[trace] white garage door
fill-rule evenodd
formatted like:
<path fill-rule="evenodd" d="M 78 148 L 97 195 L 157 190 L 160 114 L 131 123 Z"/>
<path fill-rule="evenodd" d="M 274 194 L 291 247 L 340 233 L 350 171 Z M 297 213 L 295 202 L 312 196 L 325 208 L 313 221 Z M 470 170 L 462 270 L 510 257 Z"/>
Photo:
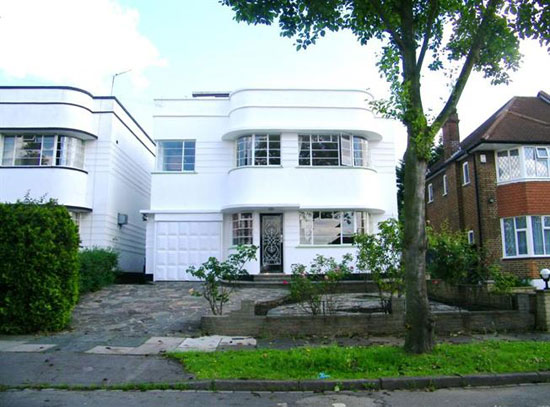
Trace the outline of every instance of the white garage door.
<path fill-rule="evenodd" d="M 156 223 L 154 280 L 159 281 L 190 280 L 196 279 L 185 271 L 191 266 L 198 266 L 212 256 L 221 259 L 221 232 L 222 226 L 221 222 L 194 221 L 166 222 L 161 221 Z"/>

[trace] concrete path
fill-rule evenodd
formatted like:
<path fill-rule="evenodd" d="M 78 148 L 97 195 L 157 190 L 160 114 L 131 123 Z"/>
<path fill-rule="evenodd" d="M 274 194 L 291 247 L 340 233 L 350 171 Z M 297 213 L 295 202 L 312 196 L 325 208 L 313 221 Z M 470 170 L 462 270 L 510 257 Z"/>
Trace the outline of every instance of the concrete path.
<path fill-rule="evenodd" d="M 146 392 L 126 391 L 94 391 L 90 392 L 50 390 L 34 391 L 36 390 L 8 391 L 0 394 L 0 403 L 3 407 L 74 406 L 103 407 L 135 406 L 192 407 L 214 406 L 257 407 L 436 407 L 545 407 L 549 405 L 550 384 L 504 387 L 496 388 L 439 390 L 432 392 L 421 391 L 417 392 L 402 391 L 388 392 L 367 392 L 315 394 L 307 392 L 303 393 L 291 392 L 287 393 L 255 392 L 214 392 L 150 391 Z"/>

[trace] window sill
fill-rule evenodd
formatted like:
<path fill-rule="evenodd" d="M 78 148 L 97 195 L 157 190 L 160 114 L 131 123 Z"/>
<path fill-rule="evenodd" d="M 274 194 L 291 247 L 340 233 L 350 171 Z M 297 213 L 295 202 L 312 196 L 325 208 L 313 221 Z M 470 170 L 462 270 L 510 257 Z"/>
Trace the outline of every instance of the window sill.
<path fill-rule="evenodd" d="M 466 182 L 468 183 L 463 183 L 462 186 L 463 187 L 467 186 L 471 184 L 471 182 Z"/>
<path fill-rule="evenodd" d="M 353 247 L 353 244 L 341 244 L 335 245 L 337 244 L 319 245 L 308 245 L 302 244 L 294 247 L 298 249 L 325 248 L 346 248 Z"/>
<path fill-rule="evenodd" d="M 250 166 L 244 166 L 234 167 L 229 170 L 228 173 L 238 170 L 247 169 L 279 169 L 284 167 L 281 165 L 252 165 Z"/>
<path fill-rule="evenodd" d="M 511 184 L 515 183 L 532 182 L 550 182 L 550 177 L 539 177 L 535 178 L 518 178 L 511 180 L 497 180 L 497 186 Z"/>
<path fill-rule="evenodd" d="M 4 168 L 7 169 L 63 169 L 77 171 L 82 172 L 86 174 L 89 172 L 85 170 L 80 168 L 67 166 L 45 166 L 47 165 L 40 166 L 36 165 L 38 166 L 0 166 L 0 169 Z"/>
<path fill-rule="evenodd" d="M 376 170 L 372 167 L 347 166 L 311 166 L 313 165 L 307 166 L 306 165 L 302 166 L 299 165 L 294 168 L 301 169 L 330 169 L 351 170 L 367 170 L 376 172 Z"/>
<path fill-rule="evenodd" d="M 151 174 L 196 174 L 199 172 L 193 171 L 152 171 Z"/>
<path fill-rule="evenodd" d="M 550 258 L 550 255 L 534 255 L 528 254 L 530 255 L 510 256 L 503 257 L 501 258 L 503 261 L 510 260 L 520 260 L 537 259 L 541 259 Z"/>
<path fill-rule="evenodd" d="M 434 200 L 428 200 L 427 203 L 430 204 L 434 202 Z"/>

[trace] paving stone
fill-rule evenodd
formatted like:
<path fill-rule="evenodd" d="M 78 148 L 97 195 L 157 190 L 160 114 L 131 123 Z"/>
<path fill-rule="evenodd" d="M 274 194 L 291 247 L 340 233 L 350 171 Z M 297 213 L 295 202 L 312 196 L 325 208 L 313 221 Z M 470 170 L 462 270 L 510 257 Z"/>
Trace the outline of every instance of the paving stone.
<path fill-rule="evenodd" d="M 169 337 L 152 337 L 143 344 L 133 349 L 129 354 L 140 355 L 152 355 L 157 354 L 168 351 L 174 350 L 180 345 L 181 345 L 185 338 Z"/>
<path fill-rule="evenodd" d="M 54 344 L 21 344 L 14 347 L 11 347 L 2 351 L 7 352 L 43 352 L 49 349 L 56 347 L 56 345 Z"/>
<path fill-rule="evenodd" d="M 25 343 L 27 341 L 18 341 L 0 340 L 0 352 L 5 351 L 7 351 L 12 348 L 16 347 Z"/>
<path fill-rule="evenodd" d="M 224 337 L 215 335 L 217 336 L 208 336 L 196 338 L 188 338 L 184 340 L 182 344 L 178 346 L 177 351 L 193 351 L 212 352 L 216 350 L 221 341 Z"/>
<path fill-rule="evenodd" d="M 95 347 L 85 352 L 87 353 L 96 354 L 121 355 L 126 355 L 128 354 L 136 348 L 132 347 L 126 347 L 106 346 L 95 346 Z"/>
<path fill-rule="evenodd" d="M 256 344 L 256 339 L 255 339 L 251 337 L 223 337 L 220 342 L 218 346 L 231 347 L 255 347 L 257 343 Z"/>

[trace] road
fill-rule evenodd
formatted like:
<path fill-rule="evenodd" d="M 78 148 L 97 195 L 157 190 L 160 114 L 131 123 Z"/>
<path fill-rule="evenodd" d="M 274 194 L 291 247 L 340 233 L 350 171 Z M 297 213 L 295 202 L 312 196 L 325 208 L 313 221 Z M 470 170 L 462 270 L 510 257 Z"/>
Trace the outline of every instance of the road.
<path fill-rule="evenodd" d="M 462 389 L 447 389 L 430 392 L 424 391 L 364 392 L 320 394 L 292 392 L 284 393 L 252 392 L 202 392 L 180 391 L 150 391 L 144 392 L 100 391 L 26 390 L 12 390 L 0 393 L 0 405 L 4 407 L 30 407 L 57 406 L 118 407 L 125 406 L 140 407 L 151 406 L 174 407 L 234 406 L 243 407 L 393 407 L 531 407 L 550 407 L 550 384 L 539 384 L 492 388 Z"/>

